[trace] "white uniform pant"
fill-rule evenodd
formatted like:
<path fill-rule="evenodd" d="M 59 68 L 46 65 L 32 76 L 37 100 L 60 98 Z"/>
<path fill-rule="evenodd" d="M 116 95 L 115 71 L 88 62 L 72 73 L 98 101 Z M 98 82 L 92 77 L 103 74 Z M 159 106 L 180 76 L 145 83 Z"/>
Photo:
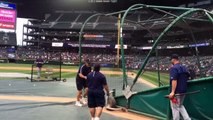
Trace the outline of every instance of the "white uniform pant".
<path fill-rule="evenodd" d="M 182 96 L 177 96 L 175 97 L 177 101 L 176 103 L 173 103 L 171 99 L 170 102 L 172 111 L 173 119 L 174 120 L 180 120 L 180 113 L 181 115 L 182 116 L 184 120 L 191 120 L 191 119 L 188 114 L 184 106 L 183 107 L 183 103 L 185 96 L 186 95 L 180 95 Z"/>
<path fill-rule="evenodd" d="M 37 77 L 40 78 L 41 76 L 41 67 L 37 67 Z"/>

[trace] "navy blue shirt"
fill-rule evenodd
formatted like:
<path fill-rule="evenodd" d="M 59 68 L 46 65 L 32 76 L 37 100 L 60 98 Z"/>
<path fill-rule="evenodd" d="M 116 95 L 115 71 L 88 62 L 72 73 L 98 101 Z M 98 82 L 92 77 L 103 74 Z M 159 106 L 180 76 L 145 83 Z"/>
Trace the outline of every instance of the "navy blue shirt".
<path fill-rule="evenodd" d="M 87 67 L 85 64 L 81 66 L 78 71 L 77 78 L 77 79 L 86 80 L 82 78 L 79 76 L 79 73 L 84 74 L 82 75 L 87 76 L 91 71 L 91 67 Z"/>
<path fill-rule="evenodd" d="M 189 77 L 189 73 L 185 66 L 184 66 L 180 64 L 175 64 L 175 66 L 174 64 L 172 68 L 171 66 L 170 73 L 170 87 L 172 87 L 172 80 L 177 80 L 177 86 L 175 92 L 176 93 L 185 93 L 187 90 L 187 81 Z"/>
<path fill-rule="evenodd" d="M 43 59 L 39 58 L 37 59 L 36 60 L 36 67 L 42 67 L 43 63 L 44 63 Z"/>
<path fill-rule="evenodd" d="M 103 90 L 103 85 L 107 85 L 106 79 L 104 75 L 102 73 L 98 72 L 94 72 L 96 71 L 89 73 L 87 77 L 88 82 L 88 86 L 89 90 Z"/>

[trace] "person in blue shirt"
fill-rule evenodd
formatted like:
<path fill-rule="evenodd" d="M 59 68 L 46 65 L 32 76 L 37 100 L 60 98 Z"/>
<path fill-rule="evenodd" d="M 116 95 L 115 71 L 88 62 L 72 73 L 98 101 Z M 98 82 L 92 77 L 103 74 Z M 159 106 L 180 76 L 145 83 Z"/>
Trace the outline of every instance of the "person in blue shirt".
<path fill-rule="evenodd" d="M 91 72 L 91 68 L 90 64 L 91 64 L 89 59 L 86 59 L 84 64 L 79 68 L 76 78 L 76 86 L 78 91 L 77 94 L 77 100 L 75 104 L 77 106 L 81 106 L 79 107 L 84 106 L 81 103 L 82 102 L 83 104 L 87 104 L 86 99 L 85 101 L 85 97 L 86 97 L 88 92 L 87 85 L 87 75 Z M 82 98 L 82 91 L 84 88 L 84 94 Z M 81 99 L 81 102 L 80 101 Z"/>
<path fill-rule="evenodd" d="M 41 75 L 41 70 L 44 63 L 44 61 L 40 55 L 36 60 L 35 62 L 37 69 L 37 78 L 40 79 Z"/>
<path fill-rule="evenodd" d="M 186 93 L 187 91 L 187 81 L 189 78 L 189 73 L 185 66 L 181 65 L 179 59 L 178 55 L 177 54 L 173 54 L 171 58 L 171 62 L 173 65 L 170 69 L 170 93 L 169 95 L 171 107 L 172 110 L 173 120 L 180 120 L 180 114 L 181 114 L 184 120 L 191 120 L 191 119 L 188 114 L 184 106 L 183 107 L 183 103 L 185 96 L 186 95 L 182 95 L 181 94 Z M 178 94 L 180 94 L 180 95 L 177 95 Z M 175 93 L 176 95 L 175 97 Z"/>
<path fill-rule="evenodd" d="M 88 105 L 92 119 L 93 120 L 100 120 L 100 117 L 102 113 L 103 108 L 105 105 L 105 95 L 104 88 L 108 96 L 109 94 L 109 89 L 107 83 L 106 78 L 100 71 L 100 64 L 95 64 L 93 72 L 89 73 L 87 77 L 88 83 Z"/>

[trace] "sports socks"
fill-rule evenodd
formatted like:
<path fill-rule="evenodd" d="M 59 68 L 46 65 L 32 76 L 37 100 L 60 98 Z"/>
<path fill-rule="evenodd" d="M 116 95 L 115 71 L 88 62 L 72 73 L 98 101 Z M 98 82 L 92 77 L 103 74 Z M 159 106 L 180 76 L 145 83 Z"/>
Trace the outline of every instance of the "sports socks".
<path fill-rule="evenodd" d="M 94 120 L 100 120 L 100 118 L 99 117 L 95 117 Z"/>

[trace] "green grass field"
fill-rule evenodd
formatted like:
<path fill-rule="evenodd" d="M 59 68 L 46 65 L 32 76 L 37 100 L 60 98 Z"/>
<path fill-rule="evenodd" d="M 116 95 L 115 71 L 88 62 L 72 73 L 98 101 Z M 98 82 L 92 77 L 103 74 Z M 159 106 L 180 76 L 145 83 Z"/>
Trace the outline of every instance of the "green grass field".
<path fill-rule="evenodd" d="M 141 78 L 153 84 L 158 86 L 159 84 L 158 76 L 158 72 L 156 71 L 146 71 L 141 75 L 140 76 Z M 160 71 L 160 79 L 161 83 L 165 84 L 163 85 L 168 85 L 169 83 L 169 74 L 167 73 L 161 73 Z M 132 71 L 137 74 L 139 72 L 136 70 Z"/>
<path fill-rule="evenodd" d="M 31 69 L 32 65 L 33 64 L 24 64 L 8 63 L 0 63 L 0 67 L 6 67 L 4 68 L 11 67 L 16 67 L 23 68 L 27 68 Z M 15 72 L 20 73 L 31 74 L 31 70 L 24 70 L 8 69 L 10 70 L 4 69 L 0 69 L 0 72 Z M 63 72 L 61 73 L 62 77 L 63 78 L 71 78 L 76 76 L 76 72 Z M 72 66 L 62 65 L 62 69 L 69 70 L 75 70 L 77 71 L 79 67 L 80 66 Z M 116 69 L 110 68 L 102 68 L 102 70 L 114 71 L 118 71 Z M 51 65 L 52 68 L 56 68 L 59 69 L 59 65 Z M 45 68 L 46 66 L 50 66 L 48 65 L 44 65 L 43 67 Z M 112 76 L 117 76 L 115 75 L 111 74 L 113 75 L 109 75 Z"/>
<path fill-rule="evenodd" d="M 159 73 L 155 72 L 146 71 L 146 73 L 145 71 L 143 75 L 141 75 L 141 78 L 150 82 L 156 85 L 158 85 L 159 84 L 158 79 L 158 74 Z M 165 73 L 160 73 L 160 80 L 164 85 L 168 85 L 169 83 L 169 74 Z"/>
<path fill-rule="evenodd" d="M 32 65 L 30 64 L 23 64 L 7 63 L 0 63 L 0 67 L 6 67 L 4 68 L 11 67 L 16 67 L 23 68 L 27 68 L 31 69 Z M 24 70 L 8 69 L 10 70 L 4 69 L 0 69 L 0 72 L 8 72 L 6 73 L 11 72 L 15 72 L 20 73 L 31 74 L 31 70 Z M 61 74 L 63 78 L 71 78 L 76 76 L 76 73 L 66 72 L 62 72 Z M 72 69 L 76 69 L 77 71 L 78 67 L 79 66 L 62 66 L 62 69 L 68 69 L 66 70 Z M 59 68 L 59 65 L 51 65 L 52 68 Z"/>
<path fill-rule="evenodd" d="M 157 72 L 153 72 L 147 71 L 142 75 L 140 76 L 141 78 L 150 82 L 156 85 L 158 85 L 158 79 Z M 32 65 L 30 64 L 23 64 L 7 63 L 0 63 L 0 67 L 6 67 L 4 68 L 11 67 L 27 68 L 31 69 Z M 161 78 L 160 76 L 161 82 L 165 85 L 167 85 L 169 82 L 169 75 L 166 73 L 160 73 Z M 10 70 L 0 69 L 0 72 L 15 72 L 20 73 L 31 74 L 31 70 L 14 70 L 16 69 Z M 76 76 L 76 72 L 62 72 L 61 76 L 63 77 L 61 78 L 72 78 Z M 77 71 L 79 67 L 77 66 L 67 66 L 63 65 L 62 68 L 62 69 L 69 70 L 75 70 Z M 120 69 L 108 68 L 102 68 L 102 70 L 115 71 L 121 71 Z M 106 76 L 115 77 L 119 76 L 121 75 L 111 74 Z M 59 65 L 51 65 L 51 67 L 55 68 L 59 68 Z M 137 71 L 133 71 L 136 73 L 137 73 Z M 48 66 L 47 64 L 46 66 Z"/>

